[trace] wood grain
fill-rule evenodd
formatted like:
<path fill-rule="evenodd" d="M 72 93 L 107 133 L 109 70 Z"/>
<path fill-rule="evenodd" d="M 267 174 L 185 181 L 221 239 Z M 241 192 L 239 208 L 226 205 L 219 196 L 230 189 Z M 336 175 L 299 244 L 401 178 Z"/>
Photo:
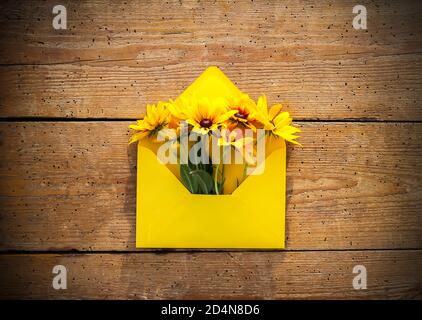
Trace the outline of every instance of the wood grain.
<path fill-rule="evenodd" d="M 392 251 L 314 252 L 231 253 L 176 253 L 160 254 L 146 253 L 124 254 L 40 254 L 0 255 L 0 282 L 2 286 L 0 298 L 21 298 L 78 299 L 82 298 L 105 299 L 284 299 L 351 299 L 372 299 L 379 298 L 400 299 L 422 298 L 422 251 Z M 52 288 L 52 268 L 59 263 L 67 268 L 67 289 L 57 291 Z M 353 267 L 359 264 L 366 266 L 368 277 L 366 290 L 355 290 L 352 285 L 353 278 L 357 275 L 352 273 Z"/>
<path fill-rule="evenodd" d="M 368 30 L 355 30 L 352 26 L 354 0 L 330 1 L 194 1 L 127 1 L 121 0 L 61 1 L 68 11 L 68 30 L 54 30 L 52 8 L 58 1 L 7 1 L 0 2 L 0 298 L 48 298 L 189 299 L 380 298 L 422 298 L 422 122 L 422 31 L 422 1 L 365 1 L 368 12 Z M 270 102 L 289 101 L 288 109 L 301 127 L 303 148 L 289 147 L 287 169 L 286 252 L 135 252 L 135 209 L 136 149 L 127 145 L 129 120 L 142 117 L 145 104 L 176 97 L 209 65 L 217 65 L 245 92 L 256 98 L 265 92 Z M 51 286 L 53 265 L 64 264 L 69 270 L 68 290 L 56 291 Z M 358 264 L 366 265 L 368 272 L 368 290 L 354 290 L 352 268 Z"/>
<path fill-rule="evenodd" d="M 127 127 L 130 122 L 36 122 L 0 123 L 0 147 L 8 152 L 0 152 L 0 220 L 1 250 L 135 250 L 135 197 L 136 147 L 127 145 L 129 134 Z M 291 148 L 288 153 L 287 184 L 287 250 L 411 248 L 421 248 L 422 166 L 420 161 L 422 153 L 422 124 L 364 123 L 301 123 L 303 148 Z"/>
<path fill-rule="evenodd" d="M 351 25 L 355 1 L 309 2 L 302 4 L 296 1 L 277 2 L 265 1 L 210 2 L 204 1 L 137 2 L 103 1 L 63 2 L 68 8 L 69 30 L 54 30 L 51 25 L 53 1 L 16 3 L 12 1 L 2 3 L 0 9 L 0 117 L 137 118 L 144 112 L 144 104 L 175 97 L 209 65 L 217 65 L 245 91 L 255 98 L 265 92 L 273 102 L 286 100 L 290 102 L 292 114 L 299 119 L 367 119 L 390 120 L 422 120 L 422 111 L 418 104 L 422 97 L 421 72 L 422 23 L 419 18 L 422 11 L 422 3 L 415 1 L 400 3 L 376 1 L 367 4 L 369 30 L 355 30 Z"/>
<path fill-rule="evenodd" d="M 290 104 L 289 110 L 296 119 L 315 119 L 414 120 L 422 120 L 422 109 L 419 105 L 422 97 L 422 83 L 419 75 L 422 74 L 422 55 L 406 55 L 401 56 L 333 61 L 281 62 L 273 63 L 255 63 L 247 62 L 221 68 L 243 91 L 255 98 L 264 93 L 268 96 L 270 103 L 286 101 Z M 146 67 L 136 62 L 125 61 L 123 62 L 98 62 L 79 64 L 65 64 L 42 66 L 12 66 L 0 68 L 0 117 L 19 117 L 23 116 L 42 117 L 91 118 L 139 118 L 144 114 L 145 104 L 177 97 L 188 85 L 206 69 L 207 63 L 192 63 L 188 66 Z"/>
<path fill-rule="evenodd" d="M 83 2 L 65 1 L 60 2 L 67 7 L 68 21 L 67 30 L 55 30 L 52 26 L 52 7 L 57 4 L 54 0 L 17 2 L 10 0 L 1 3 L 0 30 L 1 45 L 0 60 L 2 64 L 48 64 L 94 60 L 138 60 L 146 66 L 158 67 L 202 61 L 242 62 L 303 61 L 317 58 L 331 60 L 348 55 L 355 57 L 401 54 L 420 52 L 422 40 L 420 33 L 422 5 L 419 1 L 405 1 L 399 2 L 373 1 L 365 3 L 368 13 L 368 30 L 355 30 L 352 26 L 354 1 L 308 1 L 304 3 L 297 1 L 221 1 L 168 1 L 164 3 L 159 1 L 87 1 Z"/>

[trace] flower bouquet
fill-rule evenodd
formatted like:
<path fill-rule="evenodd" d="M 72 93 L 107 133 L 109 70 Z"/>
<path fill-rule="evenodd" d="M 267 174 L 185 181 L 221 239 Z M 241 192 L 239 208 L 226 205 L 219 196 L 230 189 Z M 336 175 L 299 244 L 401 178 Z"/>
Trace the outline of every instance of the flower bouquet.
<path fill-rule="evenodd" d="M 291 125 L 292 120 L 288 112 L 282 111 L 282 104 L 276 104 L 268 109 L 266 96 L 261 96 L 256 102 L 241 91 L 216 67 L 210 67 L 189 86 L 177 99 L 147 106 L 145 117 L 129 127 L 135 131 L 129 143 L 138 142 L 137 191 L 137 222 L 136 245 L 141 248 L 284 248 L 285 174 L 285 140 L 297 144 L 299 129 Z"/>

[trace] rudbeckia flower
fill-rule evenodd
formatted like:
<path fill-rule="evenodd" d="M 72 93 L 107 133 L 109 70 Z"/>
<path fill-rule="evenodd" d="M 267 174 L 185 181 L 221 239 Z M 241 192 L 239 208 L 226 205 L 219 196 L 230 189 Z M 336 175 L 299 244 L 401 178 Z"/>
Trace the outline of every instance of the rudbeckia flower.
<path fill-rule="evenodd" d="M 251 129 L 256 132 L 256 128 L 253 123 L 257 120 L 253 116 L 255 113 L 255 105 L 253 100 L 246 94 L 242 94 L 240 97 L 232 98 L 228 98 L 229 105 L 229 109 L 238 111 L 229 119 L 233 122 L 234 126 L 240 125 Z"/>
<path fill-rule="evenodd" d="M 183 114 L 180 114 L 188 124 L 192 125 L 192 131 L 205 135 L 214 131 L 222 126 L 226 126 L 226 121 L 236 113 L 236 110 L 227 110 L 227 101 L 224 99 L 216 99 L 211 101 L 205 98 L 201 99 L 192 98 L 190 102 L 184 108 Z"/>
<path fill-rule="evenodd" d="M 145 117 L 141 120 L 138 120 L 136 124 L 133 124 L 128 127 L 131 129 L 137 131 L 137 132 L 133 134 L 128 143 L 132 143 L 147 137 L 152 137 L 157 135 L 159 131 L 167 127 L 171 120 L 171 114 L 167 108 L 167 104 L 159 101 L 157 105 L 147 105 Z"/>
<path fill-rule="evenodd" d="M 281 137 L 287 141 L 291 142 L 291 143 L 300 145 L 301 144 L 294 140 L 300 137 L 294 134 L 302 131 L 300 129 L 293 126 L 291 126 L 292 120 L 288 112 L 281 112 L 282 104 L 277 104 L 273 105 L 270 109 L 268 109 L 266 96 L 264 95 L 258 99 L 257 106 L 256 114 L 254 116 L 257 120 L 263 124 L 265 130 L 273 134 L 273 135 Z"/>
<path fill-rule="evenodd" d="M 189 106 L 189 102 L 187 99 L 183 98 L 175 101 L 174 102 L 171 98 L 169 101 L 167 107 L 170 112 L 175 120 L 182 120 L 186 119 L 185 108 L 188 104 Z"/>
<path fill-rule="evenodd" d="M 168 127 L 172 129 L 176 129 L 177 136 L 178 134 L 179 136 L 181 127 L 180 126 L 182 120 L 186 118 L 186 116 L 184 112 L 184 105 L 187 105 L 186 99 L 178 100 L 175 101 L 171 99 L 170 98 L 167 104 L 167 109 L 169 110 L 171 117 L 170 116 L 170 121 Z"/>

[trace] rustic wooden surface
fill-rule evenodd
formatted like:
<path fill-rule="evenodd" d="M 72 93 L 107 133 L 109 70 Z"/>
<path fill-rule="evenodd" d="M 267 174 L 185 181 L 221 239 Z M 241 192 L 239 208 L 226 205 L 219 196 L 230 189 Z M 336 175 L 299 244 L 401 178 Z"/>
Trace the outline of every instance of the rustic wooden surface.
<path fill-rule="evenodd" d="M 135 246 L 135 228 L 136 147 L 127 145 L 129 135 L 128 122 L 0 122 L 1 144 L 7 152 L 0 154 L 0 162 L 2 214 L 0 232 L 3 236 L 0 248 L 4 250 L 133 250 Z M 301 123 L 303 148 L 289 148 L 287 173 L 287 249 L 358 249 L 417 248 L 422 246 L 421 186 L 422 164 L 422 139 L 422 124 L 394 123 L 307 123 Z"/>
<path fill-rule="evenodd" d="M 0 256 L 0 268 L 7 271 L 0 273 L 0 280 L 7 289 L 8 297 L 21 297 L 24 287 L 26 295 L 36 298 L 95 298 L 172 299 L 176 298 L 199 299 L 215 298 L 238 299 L 274 299 L 297 298 L 385 298 L 422 298 L 420 287 L 422 276 L 420 269 L 422 262 L 422 252 L 418 249 L 404 251 L 351 251 L 269 252 L 251 252 L 247 253 L 231 252 L 176 253 L 158 254 L 149 253 L 49 254 L 30 255 L 26 254 Z M 68 288 L 59 294 L 51 286 L 51 272 L 50 267 L 58 264 L 66 265 L 68 269 Z M 352 286 L 352 269 L 355 264 L 364 264 L 368 270 L 368 290 L 354 290 Z"/>
<path fill-rule="evenodd" d="M 202 298 L 422 298 L 422 164 L 420 160 L 422 155 L 422 58 L 422 4 L 417 1 L 392 2 L 374 1 L 368 3 L 368 31 L 354 30 L 351 26 L 355 1 L 235 1 L 209 1 L 131 2 L 98 0 L 82 2 L 60 2 L 68 8 L 68 30 L 56 31 L 51 26 L 53 1 L 1 1 L 0 13 L 0 298 L 117 298 L 121 299 Z M 286 227 L 288 248 L 282 252 L 141 252 L 135 248 L 135 185 L 136 159 L 135 148 L 127 146 L 128 124 L 143 114 L 145 103 L 176 96 L 209 65 L 217 65 L 243 90 L 255 97 L 265 92 L 271 101 L 289 100 L 290 111 L 303 131 L 300 147 L 288 149 Z M 69 268 L 68 290 L 56 291 L 51 287 L 52 269 L 58 263 Z M 354 290 L 352 268 L 358 264 L 366 265 L 368 272 L 368 290 Z"/>

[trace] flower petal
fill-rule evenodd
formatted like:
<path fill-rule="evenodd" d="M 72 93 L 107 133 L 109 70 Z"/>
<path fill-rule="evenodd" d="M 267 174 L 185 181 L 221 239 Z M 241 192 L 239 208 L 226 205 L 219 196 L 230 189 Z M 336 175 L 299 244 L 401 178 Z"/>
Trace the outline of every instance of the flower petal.
<path fill-rule="evenodd" d="M 276 104 L 274 105 L 270 108 L 269 115 L 269 119 L 271 120 L 275 118 L 280 112 L 282 108 L 282 105 L 280 104 Z"/>

